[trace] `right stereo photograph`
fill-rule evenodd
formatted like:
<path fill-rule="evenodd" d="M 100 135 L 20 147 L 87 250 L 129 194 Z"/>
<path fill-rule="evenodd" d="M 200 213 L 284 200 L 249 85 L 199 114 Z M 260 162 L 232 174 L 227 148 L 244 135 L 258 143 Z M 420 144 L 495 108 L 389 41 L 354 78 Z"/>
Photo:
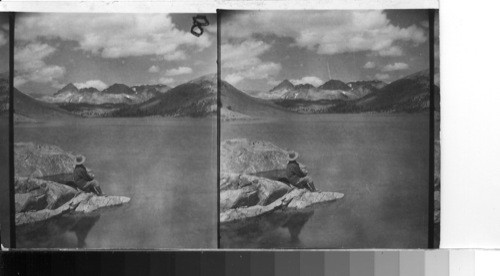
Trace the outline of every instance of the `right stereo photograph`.
<path fill-rule="evenodd" d="M 233 11 L 223 10 L 218 12 L 219 19 L 220 81 L 219 85 L 220 113 L 219 242 L 221 248 L 426 248 L 438 246 L 439 240 L 439 183 L 439 143 L 438 96 L 439 75 L 436 31 L 437 13 L 427 10 L 258 11 Z"/>

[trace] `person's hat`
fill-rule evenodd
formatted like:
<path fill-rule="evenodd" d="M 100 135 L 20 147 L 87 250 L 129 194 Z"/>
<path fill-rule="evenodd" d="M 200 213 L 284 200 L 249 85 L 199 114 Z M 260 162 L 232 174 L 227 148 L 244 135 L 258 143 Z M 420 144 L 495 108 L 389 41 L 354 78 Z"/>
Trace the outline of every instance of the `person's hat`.
<path fill-rule="evenodd" d="M 289 153 L 288 151 L 288 160 L 290 161 L 294 161 L 298 159 L 299 155 L 298 153 L 294 151 L 290 151 Z"/>
<path fill-rule="evenodd" d="M 75 159 L 76 165 L 80 165 L 84 163 L 86 159 L 83 155 L 77 155 Z"/>

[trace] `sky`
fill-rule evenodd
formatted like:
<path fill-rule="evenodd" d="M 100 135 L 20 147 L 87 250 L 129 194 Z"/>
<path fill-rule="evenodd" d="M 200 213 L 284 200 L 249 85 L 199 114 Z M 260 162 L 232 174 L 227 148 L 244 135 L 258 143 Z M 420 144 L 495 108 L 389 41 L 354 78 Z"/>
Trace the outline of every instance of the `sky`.
<path fill-rule="evenodd" d="M 148 84 L 163 84 L 175 86 L 203 75 L 216 72 L 216 46 L 216 14 L 206 15 L 210 23 L 202 36 L 196 37 L 190 33 L 193 14 L 103 14 L 24 13 L 16 15 L 15 33 L 14 66 L 15 73 L 14 86 L 24 93 L 34 96 L 52 95 L 68 83 L 73 83 L 79 88 L 91 86 L 101 90 L 115 83 L 122 83 L 130 86 Z"/>
<path fill-rule="evenodd" d="M 415 72 L 429 68 L 428 15 L 426 10 L 359 10 L 355 11 L 225 11 L 221 19 L 221 36 L 222 78 L 242 90 L 267 91 L 285 79 L 291 80 L 293 84 L 308 83 L 318 86 L 330 79 L 337 79 L 345 82 L 377 79 L 388 83 Z"/>
<path fill-rule="evenodd" d="M 7 13 L 0 13 L 0 74 L 7 73 L 8 73 L 9 67 L 9 17 Z"/>

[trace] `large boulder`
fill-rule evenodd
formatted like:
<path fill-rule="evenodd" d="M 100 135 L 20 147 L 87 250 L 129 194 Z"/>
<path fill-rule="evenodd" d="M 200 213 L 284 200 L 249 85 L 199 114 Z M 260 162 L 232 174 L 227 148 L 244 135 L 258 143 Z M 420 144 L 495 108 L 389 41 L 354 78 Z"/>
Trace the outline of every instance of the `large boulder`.
<path fill-rule="evenodd" d="M 35 178 L 21 177 L 15 177 L 15 190 L 16 194 L 34 193 L 39 194 L 44 194 L 46 205 L 42 208 L 47 209 L 55 209 L 62 205 L 66 202 L 73 198 L 78 192 L 77 190 L 69 186 L 62 184 L 50 181 Z"/>
<path fill-rule="evenodd" d="M 222 172 L 245 174 L 255 174 L 261 172 L 280 170 L 285 170 L 288 162 L 287 155 L 288 157 L 287 150 L 281 148 L 269 142 L 263 141 L 254 141 L 246 139 L 233 139 L 223 141 L 220 146 L 221 162 L 220 166 Z"/>
<path fill-rule="evenodd" d="M 220 200 L 221 210 L 225 210 L 231 208 L 236 208 L 244 206 L 261 205 L 268 205 L 288 192 L 292 189 L 289 185 L 281 182 L 268 179 L 267 178 L 250 175 L 227 173 L 222 173 L 221 176 Z"/>
<path fill-rule="evenodd" d="M 25 193 L 15 194 L 15 212 L 17 213 L 29 211 L 35 211 L 43 209 L 47 206 L 47 194 L 40 189 Z"/>
<path fill-rule="evenodd" d="M 35 177 L 39 178 L 47 176 L 73 173 L 75 156 L 71 153 L 67 152 L 56 146 L 43 144 L 27 143 L 14 143 L 14 152 L 15 176 L 31 177 Z"/>

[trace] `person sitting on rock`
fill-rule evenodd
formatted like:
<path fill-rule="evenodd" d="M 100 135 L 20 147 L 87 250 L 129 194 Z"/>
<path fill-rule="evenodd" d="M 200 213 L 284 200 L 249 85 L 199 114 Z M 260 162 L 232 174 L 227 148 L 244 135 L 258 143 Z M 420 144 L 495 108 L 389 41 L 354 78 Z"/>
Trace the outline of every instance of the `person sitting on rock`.
<path fill-rule="evenodd" d="M 313 192 L 317 190 L 316 189 L 312 180 L 308 175 L 307 177 L 307 172 L 304 172 L 300 167 L 296 160 L 297 160 L 299 156 L 297 152 L 292 151 L 288 153 L 288 162 L 286 170 L 286 175 L 288 180 L 292 186 L 302 189 L 305 188 Z"/>
<path fill-rule="evenodd" d="M 93 175 L 88 172 L 86 168 L 83 164 L 85 161 L 85 157 L 81 155 L 76 157 L 76 163 L 73 174 L 74 181 L 77 187 L 81 190 L 85 192 L 91 192 L 97 195 L 103 195 L 102 191 L 97 181 L 95 180 Z"/>

